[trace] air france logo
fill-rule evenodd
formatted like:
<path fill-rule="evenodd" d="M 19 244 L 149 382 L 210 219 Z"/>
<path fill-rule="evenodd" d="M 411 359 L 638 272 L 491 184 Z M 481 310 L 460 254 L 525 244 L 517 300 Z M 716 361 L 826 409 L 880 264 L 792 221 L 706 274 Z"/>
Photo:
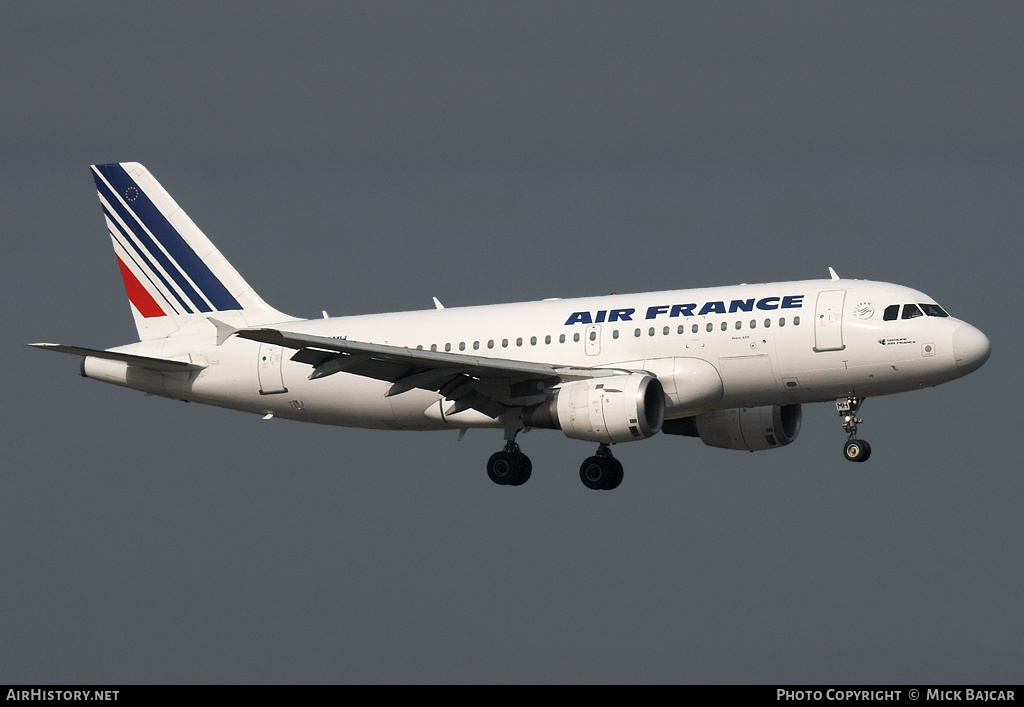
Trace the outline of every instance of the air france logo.
<path fill-rule="evenodd" d="M 767 311 L 785 309 L 801 308 L 804 295 L 772 296 L 759 299 L 751 298 L 743 300 L 719 301 L 711 301 L 703 303 L 669 304 L 649 306 L 642 319 L 651 320 L 666 316 L 670 318 L 700 316 L 711 314 L 728 314 L 758 310 Z M 573 312 L 565 322 L 566 326 L 577 324 L 590 324 L 634 321 L 635 308 L 624 308 L 619 309 Z"/>

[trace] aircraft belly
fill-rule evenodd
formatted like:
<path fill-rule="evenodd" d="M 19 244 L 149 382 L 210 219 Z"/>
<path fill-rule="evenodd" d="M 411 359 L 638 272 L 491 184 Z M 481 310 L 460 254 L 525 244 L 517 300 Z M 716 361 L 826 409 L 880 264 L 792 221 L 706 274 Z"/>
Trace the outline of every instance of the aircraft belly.
<path fill-rule="evenodd" d="M 383 396 L 390 385 L 386 382 L 345 373 L 341 373 L 312 381 L 308 379 L 310 367 L 284 358 L 280 367 L 280 385 L 267 386 L 266 375 L 260 376 L 258 366 L 259 345 L 230 338 L 223 346 L 204 350 L 193 359 L 208 366 L 190 381 L 174 380 L 168 387 L 171 396 L 196 402 L 312 423 L 379 429 L 399 429 L 403 428 L 390 401 Z"/>
<path fill-rule="evenodd" d="M 383 397 L 389 386 L 387 382 L 356 375 L 341 373 L 314 380 L 308 380 L 309 366 L 294 363 L 284 368 L 284 382 L 287 392 L 265 397 L 267 406 L 272 404 L 281 412 L 281 416 L 324 424 L 380 429 L 401 429 L 389 400 Z"/>
<path fill-rule="evenodd" d="M 774 373 L 770 356 L 763 353 L 738 356 L 724 356 L 719 359 L 719 368 L 725 389 L 723 405 L 748 406 L 770 405 L 779 401 L 780 393 L 779 381 Z"/>
<path fill-rule="evenodd" d="M 942 383 L 951 379 L 952 354 L 881 361 L 859 364 L 838 352 L 831 366 L 785 372 L 784 380 L 798 381 L 798 390 L 788 391 L 805 400 L 828 400 L 845 395 L 851 391 L 867 397 L 904 392 Z"/>

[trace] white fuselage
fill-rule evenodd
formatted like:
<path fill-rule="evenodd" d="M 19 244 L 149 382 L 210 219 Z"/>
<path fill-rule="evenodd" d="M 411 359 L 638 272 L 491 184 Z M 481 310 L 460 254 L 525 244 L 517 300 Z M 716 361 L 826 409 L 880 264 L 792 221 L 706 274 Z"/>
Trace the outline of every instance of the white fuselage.
<path fill-rule="evenodd" d="M 330 318 L 283 321 L 291 332 L 397 346 L 567 366 L 623 368 L 649 371 L 665 386 L 668 420 L 717 409 L 833 400 L 854 391 L 862 398 L 901 392 L 953 380 L 979 366 L 981 332 L 953 317 L 927 315 L 883 321 L 883 310 L 892 305 L 934 303 L 930 297 L 909 288 L 885 283 L 853 280 L 812 280 Z M 311 366 L 291 360 L 292 350 L 231 336 L 218 345 L 218 331 L 212 322 L 206 332 L 132 344 L 114 350 L 205 365 L 203 370 L 174 373 L 139 369 L 117 361 L 87 357 L 82 367 L 86 376 L 174 398 L 315 423 L 371 428 L 421 430 L 479 426 L 500 427 L 502 423 L 472 410 L 452 420 L 439 413 L 441 394 L 419 388 L 386 398 L 390 383 L 344 372 L 310 381 Z M 693 373 L 695 364 L 721 378 L 705 397 L 689 395 L 694 386 L 708 385 L 707 378 Z"/>

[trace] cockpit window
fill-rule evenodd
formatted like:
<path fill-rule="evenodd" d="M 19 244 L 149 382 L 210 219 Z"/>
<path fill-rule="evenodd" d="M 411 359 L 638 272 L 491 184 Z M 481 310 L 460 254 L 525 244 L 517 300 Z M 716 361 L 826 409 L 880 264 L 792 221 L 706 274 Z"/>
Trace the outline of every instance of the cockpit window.
<path fill-rule="evenodd" d="M 897 319 L 899 311 L 900 305 L 895 304 L 889 306 L 885 308 L 883 315 L 883 321 L 892 321 Z"/>
<path fill-rule="evenodd" d="M 927 316 L 938 317 L 947 317 L 949 316 L 939 305 L 923 303 L 919 305 Z"/>
<path fill-rule="evenodd" d="M 918 306 L 914 304 L 905 304 L 903 307 L 902 317 L 901 318 L 905 320 L 923 316 L 922 312 Z"/>

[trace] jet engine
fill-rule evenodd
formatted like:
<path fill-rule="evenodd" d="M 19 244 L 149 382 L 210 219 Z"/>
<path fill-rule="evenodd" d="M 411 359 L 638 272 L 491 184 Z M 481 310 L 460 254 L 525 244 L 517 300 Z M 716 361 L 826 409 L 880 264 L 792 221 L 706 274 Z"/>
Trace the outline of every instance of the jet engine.
<path fill-rule="evenodd" d="M 649 438 L 661 430 L 665 412 L 666 400 L 663 389 L 657 378 L 642 374 L 630 374 L 570 382 L 557 388 L 545 402 L 525 412 L 523 419 L 527 426 L 560 429 L 567 437 L 602 443 L 619 443 Z"/>
<path fill-rule="evenodd" d="M 785 446 L 795 440 L 799 432 L 802 419 L 802 409 L 800 404 L 718 410 L 691 417 L 665 421 L 662 430 L 667 434 L 699 437 L 706 445 L 729 449 L 757 451 Z"/>

